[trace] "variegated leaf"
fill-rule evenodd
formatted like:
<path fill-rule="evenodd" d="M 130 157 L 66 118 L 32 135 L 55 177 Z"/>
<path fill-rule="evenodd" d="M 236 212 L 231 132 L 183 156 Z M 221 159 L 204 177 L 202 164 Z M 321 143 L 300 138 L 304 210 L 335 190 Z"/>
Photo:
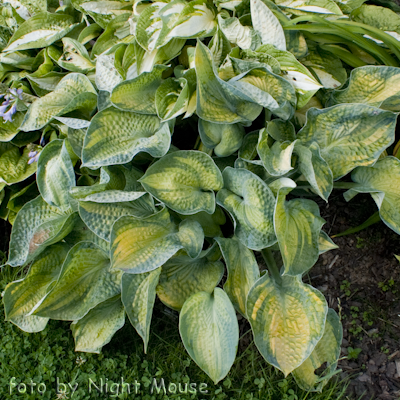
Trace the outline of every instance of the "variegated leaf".
<path fill-rule="evenodd" d="M 156 92 L 162 81 L 162 73 L 168 68 L 163 65 L 156 65 L 151 70 L 151 72 L 144 72 L 134 79 L 124 81 L 114 87 L 111 97 L 112 103 L 121 110 L 133 111 L 142 114 L 156 114 L 156 106 L 155 102 Z"/>
<path fill-rule="evenodd" d="M 247 296 L 251 288 L 260 277 L 260 271 L 253 252 L 241 243 L 235 236 L 229 239 L 223 238 L 216 238 L 216 240 L 219 245 L 227 267 L 228 273 L 227 279 L 224 285 L 224 289 L 238 312 L 239 312 L 246 317 L 246 304 Z"/>
<path fill-rule="evenodd" d="M 202 143 L 207 147 L 213 149 L 215 153 L 218 157 L 226 157 L 236 152 L 240 148 L 245 132 L 244 127 L 240 124 L 217 124 L 200 119 L 199 120 L 199 132 Z"/>
<path fill-rule="evenodd" d="M 155 103 L 158 115 L 161 120 L 166 121 L 174 118 L 186 112 L 190 97 L 190 91 L 188 83 L 185 78 L 173 79 L 175 78 L 167 78 L 158 88 L 155 95 Z"/>
<path fill-rule="evenodd" d="M 320 232 L 319 241 L 319 254 L 322 254 L 328 251 L 333 250 L 339 248 L 332 240 L 327 233 L 321 230 Z"/>
<path fill-rule="evenodd" d="M 212 248 L 203 252 L 199 258 L 193 259 L 186 255 L 180 253 L 166 262 L 162 267 L 159 283 L 157 287 L 157 294 L 161 301 L 169 307 L 175 310 L 180 311 L 187 299 L 192 295 L 198 292 L 202 292 L 212 293 L 220 281 L 224 273 L 224 266 L 215 256 L 215 249 Z"/>
<path fill-rule="evenodd" d="M 125 325 L 125 311 L 121 299 L 121 295 L 118 295 L 99 304 L 87 313 L 82 319 L 75 321 L 71 324 L 71 329 L 75 342 L 75 351 L 94 353 L 100 353 L 102 347 L 109 343 L 115 333 Z"/>
<path fill-rule="evenodd" d="M 320 292 L 312 287 L 301 282 L 300 278 L 287 275 L 283 276 L 281 284 L 276 283 L 267 272 L 255 284 L 250 291 L 247 298 L 247 313 L 252 329 L 256 346 L 267 362 L 279 369 L 287 376 L 291 372 L 302 364 L 311 354 L 324 333 L 326 315 L 328 310 L 325 298 Z"/>
<path fill-rule="evenodd" d="M 5 319 L 12 322 L 27 332 L 37 332 L 43 330 L 49 320 L 46 318 L 28 315 L 37 304 L 46 296 L 49 286 L 58 279 L 61 267 L 68 252 L 69 246 L 65 244 L 57 244 L 47 248 L 36 260 L 30 267 L 28 273 L 24 279 L 12 282 L 6 286 L 3 297 L 3 301 L 5 308 Z"/>
<path fill-rule="evenodd" d="M 209 155 L 199 151 L 176 151 L 165 156 L 149 167 L 140 181 L 146 191 L 175 211 L 185 215 L 192 214 L 202 211 L 212 214 L 215 210 L 215 196 L 213 191 L 217 191 L 222 188 L 223 184 L 221 173 Z"/>
<path fill-rule="evenodd" d="M 319 14 L 336 15 L 342 15 L 341 10 L 334 0 L 329 0 L 280 0 L 276 3 L 281 7 L 283 7 L 293 12 L 298 11 L 306 13 L 315 13 Z"/>
<path fill-rule="evenodd" d="M 261 38 L 262 44 L 269 44 L 274 45 L 277 49 L 285 51 L 286 49 L 286 41 L 283 29 L 278 19 L 262 0 L 250 0 L 250 4 L 251 16 L 253 27 L 259 34 Z"/>
<path fill-rule="evenodd" d="M 294 199 L 286 202 L 286 196 L 291 189 L 282 188 L 278 194 L 275 208 L 274 219 L 274 223 L 275 231 L 284 265 L 284 273 L 288 275 L 301 275 L 311 268 L 315 263 L 319 256 L 319 239 L 322 226 L 325 222 L 320 216 L 319 207 L 315 202 L 307 199 Z"/>
<path fill-rule="evenodd" d="M 115 67 L 114 63 L 115 61 L 115 55 L 113 54 L 110 55 L 104 54 L 97 56 L 96 65 L 96 84 L 97 88 L 101 91 L 106 91 L 111 93 L 114 87 L 123 81 L 123 78 Z"/>
<path fill-rule="evenodd" d="M 37 198 L 25 204 L 18 213 L 13 225 L 13 229 L 11 234 L 9 256 L 7 263 L 12 266 L 20 266 L 33 259 L 48 246 L 61 240 L 72 230 L 77 217 L 76 213 L 70 215 L 61 213 L 57 207 L 49 206 L 40 195 Z"/>
<path fill-rule="evenodd" d="M 262 181 L 258 176 L 247 170 L 227 167 L 223 172 L 224 188 L 219 191 L 217 195 L 217 203 L 226 209 L 232 216 L 235 222 L 235 234 L 242 243 L 251 249 L 256 250 L 260 250 L 266 247 L 270 246 L 276 242 L 276 238 L 273 225 L 273 216 L 275 204 L 275 197 L 265 182 Z"/>
<path fill-rule="evenodd" d="M 143 340 L 144 344 L 144 351 L 146 354 L 150 332 L 150 327 L 153 310 L 156 294 L 156 287 L 158 283 L 161 271 L 161 267 L 152 271 L 138 274 L 124 273 L 122 279 L 122 301 L 127 314 L 131 323 Z"/>
<path fill-rule="evenodd" d="M 277 141 L 270 147 L 268 144 L 268 140 L 269 136 L 266 129 L 261 129 L 257 147 L 257 151 L 264 166 L 268 173 L 273 176 L 281 176 L 293 169 L 292 164 L 292 154 L 296 141 L 292 142 L 288 141 L 281 142 Z"/>
<path fill-rule="evenodd" d="M 217 11 L 211 1 L 203 0 L 194 0 L 186 4 L 180 12 L 178 17 L 173 22 L 173 24 L 169 23 L 169 31 L 166 35 L 166 39 L 175 38 L 182 38 L 187 39 L 192 38 L 212 36 L 215 32 L 217 24 L 216 19 L 216 15 Z M 166 13 L 162 13 L 165 19 Z"/>
<path fill-rule="evenodd" d="M 140 198 L 136 200 L 127 202 L 115 202 L 109 203 L 86 201 L 79 201 L 79 213 L 82 219 L 89 228 L 98 236 L 106 241 L 110 241 L 111 229 L 115 221 L 122 216 L 133 216 L 139 218 L 146 217 L 154 213 L 155 209 L 150 202 L 143 198 Z"/>
<path fill-rule="evenodd" d="M 197 78 L 197 115 L 204 120 L 217 123 L 223 123 L 230 124 L 238 122 L 248 122 L 252 121 L 259 115 L 262 110 L 262 106 L 254 103 L 253 100 L 239 89 L 221 79 L 216 72 L 213 62 L 210 50 L 198 40 L 195 56 L 195 62 Z"/>
<path fill-rule="evenodd" d="M 33 312 L 34 315 L 61 320 L 78 320 L 82 318 L 91 310 L 99 304 L 119 294 L 121 290 L 120 286 L 121 284 L 122 272 L 110 269 L 110 260 L 105 252 L 93 243 L 87 242 L 82 242 L 75 245 L 68 254 L 65 260 L 57 282 L 52 288 L 43 301 Z"/>
<path fill-rule="evenodd" d="M 398 234 L 400 233 L 400 160 L 394 157 L 385 157 L 374 165 L 369 167 L 358 167 L 352 174 L 352 180 L 358 184 L 355 187 L 344 193 L 344 197 L 348 201 L 359 192 L 364 193 L 370 193 L 379 209 L 379 214 L 383 222 Z"/>
<path fill-rule="evenodd" d="M 181 337 L 184 345 L 190 356 L 203 371 L 207 373 L 214 382 L 216 384 L 227 375 L 235 359 L 239 337 L 239 330 L 235 310 L 226 293 L 221 288 L 215 288 L 213 293 L 199 292 L 190 297 L 185 303 L 180 313 L 179 328 Z"/>
<path fill-rule="evenodd" d="M 19 27 L 12 37 L 7 47 L 4 51 L 10 52 L 13 51 L 30 49 L 46 47 L 50 45 L 54 42 L 60 39 L 72 30 L 75 26 L 73 17 L 69 15 L 58 13 L 41 12 L 30 18 L 21 25 Z"/>
<path fill-rule="evenodd" d="M 301 172 L 309 183 L 314 191 L 323 199 L 327 202 L 333 188 L 333 176 L 328 164 L 321 156 L 319 146 L 317 142 L 312 142 L 307 146 L 303 146 L 297 142 L 296 142 L 294 150 L 298 157 L 298 166 Z"/>
<path fill-rule="evenodd" d="M 12 140 L 17 134 L 19 131 L 19 127 L 21 124 L 24 118 L 24 113 L 20 112 L 17 112 L 13 117 L 13 121 L 3 121 L 0 125 L 0 142 L 8 142 Z"/>
<path fill-rule="evenodd" d="M 34 102 L 29 108 L 26 114 L 20 129 L 24 131 L 30 131 L 39 129 L 46 125 L 53 117 L 62 115 L 81 108 L 90 112 L 96 105 L 97 99 L 95 90 L 89 79 L 85 75 L 77 73 L 70 73 L 63 78 L 52 92 Z"/>
<path fill-rule="evenodd" d="M 197 221 L 183 220 L 178 228 L 172 221 L 167 209 L 163 210 L 149 217 L 140 219 L 129 216 L 121 217 L 114 223 L 111 234 L 111 243 L 112 269 L 121 269 L 126 272 L 138 274 L 154 270 L 161 266 L 179 250 L 184 248 L 192 258 L 197 257 L 202 249 L 204 238 L 204 234 L 200 225 Z"/>
<path fill-rule="evenodd" d="M 109 107 L 99 112 L 92 120 L 85 137 L 82 152 L 82 161 L 86 167 L 95 168 L 108 165 L 129 163 L 136 154 L 143 151 L 148 153 L 154 157 L 161 157 L 165 155 L 170 147 L 171 135 L 169 127 L 167 123 L 160 124 L 159 117 L 150 115 L 144 115 L 132 112 L 122 111 L 113 107 Z"/>
<path fill-rule="evenodd" d="M 357 166 L 365 166 L 373 164 L 384 150 L 394 142 L 394 132 L 397 114 L 370 106 L 362 104 L 339 105 L 320 110 L 313 108 L 307 112 L 307 121 L 304 127 L 298 132 L 297 137 L 303 146 L 309 146 L 313 141 L 317 142 L 321 150 L 321 156 L 328 164 L 335 180 L 345 175 Z"/>
<path fill-rule="evenodd" d="M 328 312 L 326 321 L 324 334 L 309 357 L 297 368 L 292 373 L 298 385 L 304 390 L 321 392 L 323 387 L 327 384 L 329 380 L 335 372 L 340 354 L 343 335 L 342 329 L 342 325 L 338 316 L 333 309 L 329 309 Z M 321 376 L 315 372 L 326 362 L 326 367 Z"/>
<path fill-rule="evenodd" d="M 38 163 L 37 180 L 38 187 L 43 199 L 51 206 L 58 207 L 62 212 L 70 207 L 71 199 L 68 191 L 75 185 L 75 175 L 72 163 L 64 141 L 60 140 L 54 140 L 46 146 L 40 154 Z"/>
<path fill-rule="evenodd" d="M 346 89 L 333 91 L 330 96 L 329 105 L 344 103 L 362 103 L 392 111 L 400 111 L 400 68 L 385 66 L 366 66 L 357 68 L 351 71 L 349 84 Z"/>
<path fill-rule="evenodd" d="M 21 154 L 19 148 L 8 143 L 6 144 L 0 143 L 0 183 L 11 185 L 23 181 L 35 173 L 37 168 L 37 163 L 28 164 L 30 149 L 27 147 L 24 148 L 22 155 Z"/>

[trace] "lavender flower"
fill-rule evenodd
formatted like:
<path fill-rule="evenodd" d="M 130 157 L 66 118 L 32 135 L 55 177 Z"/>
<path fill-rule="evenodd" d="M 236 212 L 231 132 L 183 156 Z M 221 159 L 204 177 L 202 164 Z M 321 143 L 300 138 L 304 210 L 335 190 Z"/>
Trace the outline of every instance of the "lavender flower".
<path fill-rule="evenodd" d="M 29 165 L 33 163 L 38 161 L 40 153 L 37 151 L 30 151 L 28 155 L 29 157 L 28 163 Z"/>
<path fill-rule="evenodd" d="M 21 89 L 17 89 L 11 88 L 13 89 L 8 89 L 8 94 L 1 94 L 0 98 L 4 97 L 4 100 L 0 107 L 0 117 L 2 117 L 4 122 L 13 122 L 12 117 L 17 111 L 17 106 L 16 104 L 18 99 L 22 100 L 22 96 L 23 90 Z"/>

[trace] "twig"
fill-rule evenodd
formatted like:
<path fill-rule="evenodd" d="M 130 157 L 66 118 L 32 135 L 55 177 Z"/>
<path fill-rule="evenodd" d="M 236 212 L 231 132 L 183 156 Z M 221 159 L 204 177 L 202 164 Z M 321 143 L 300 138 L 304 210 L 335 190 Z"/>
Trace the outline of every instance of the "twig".
<path fill-rule="evenodd" d="M 338 259 L 339 257 L 339 255 L 336 255 L 330 264 L 329 263 L 328 270 L 331 269 Z"/>

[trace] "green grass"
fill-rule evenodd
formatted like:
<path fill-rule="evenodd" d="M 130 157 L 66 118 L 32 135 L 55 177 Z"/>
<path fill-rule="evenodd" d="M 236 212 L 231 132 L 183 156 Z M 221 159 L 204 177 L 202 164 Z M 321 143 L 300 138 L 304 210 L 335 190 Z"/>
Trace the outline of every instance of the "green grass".
<path fill-rule="evenodd" d="M 215 386 L 189 357 L 181 342 L 177 326 L 178 320 L 176 314 L 168 313 L 162 304 L 157 303 L 152 323 L 152 333 L 150 338 L 148 354 L 144 354 L 142 341 L 128 322 L 114 337 L 110 344 L 106 346 L 100 354 L 75 353 L 73 339 L 68 322 L 50 321 L 45 331 L 35 334 L 28 334 L 19 330 L 16 326 L 4 321 L 4 312 L 2 306 L 0 313 L 0 399 L 56 399 L 57 381 L 60 389 L 65 389 L 61 384 L 69 384 L 76 389 L 72 396 L 68 387 L 68 399 L 126 399 L 161 400 L 171 399 L 248 400 L 330 400 L 348 399 L 344 393 L 345 385 L 334 380 L 330 382 L 322 393 L 318 394 L 305 392 L 299 389 L 291 377 L 285 379 L 281 373 L 268 365 L 260 355 L 250 339 L 252 333 L 248 332 L 243 335 L 243 343 L 247 340 L 247 346 L 239 353 L 228 377 Z M 19 277 L 23 272 L 7 267 L 0 273 L 0 291 L 4 290 L 6 283 Z M 163 378 L 168 394 L 151 392 L 155 378 L 158 386 Z M 179 389 L 193 388 L 196 383 L 196 393 L 179 393 Z M 130 383 L 131 394 L 127 394 L 127 386 L 122 390 L 122 378 L 125 383 Z M 90 381 L 99 387 L 103 380 L 102 393 L 93 386 L 89 389 Z M 18 388 L 23 392 L 24 386 L 19 383 L 27 384 L 25 393 L 19 393 Z M 13 391 L 10 395 L 10 385 L 11 379 Z M 199 393 L 200 387 L 208 393 Z M 29 385 L 32 381 L 36 386 Z"/>

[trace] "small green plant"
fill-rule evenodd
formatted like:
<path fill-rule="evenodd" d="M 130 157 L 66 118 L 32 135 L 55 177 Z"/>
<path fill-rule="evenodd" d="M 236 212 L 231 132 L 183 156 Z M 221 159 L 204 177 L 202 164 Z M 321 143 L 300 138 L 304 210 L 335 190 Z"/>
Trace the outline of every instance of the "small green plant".
<path fill-rule="evenodd" d="M 350 282 L 346 280 L 343 280 L 341 285 L 340 286 L 340 290 L 343 291 L 346 296 L 349 297 L 351 294 L 350 286 L 351 286 Z"/>
<path fill-rule="evenodd" d="M 355 360 L 357 359 L 362 350 L 361 348 L 354 348 L 349 346 L 347 349 L 348 353 L 348 359 L 350 360 L 354 359 Z"/>
<path fill-rule="evenodd" d="M 391 278 L 383 282 L 378 282 L 378 286 L 383 292 L 387 292 L 389 291 L 394 294 L 398 293 L 397 292 L 397 289 L 395 289 L 395 282 L 393 278 Z"/>

